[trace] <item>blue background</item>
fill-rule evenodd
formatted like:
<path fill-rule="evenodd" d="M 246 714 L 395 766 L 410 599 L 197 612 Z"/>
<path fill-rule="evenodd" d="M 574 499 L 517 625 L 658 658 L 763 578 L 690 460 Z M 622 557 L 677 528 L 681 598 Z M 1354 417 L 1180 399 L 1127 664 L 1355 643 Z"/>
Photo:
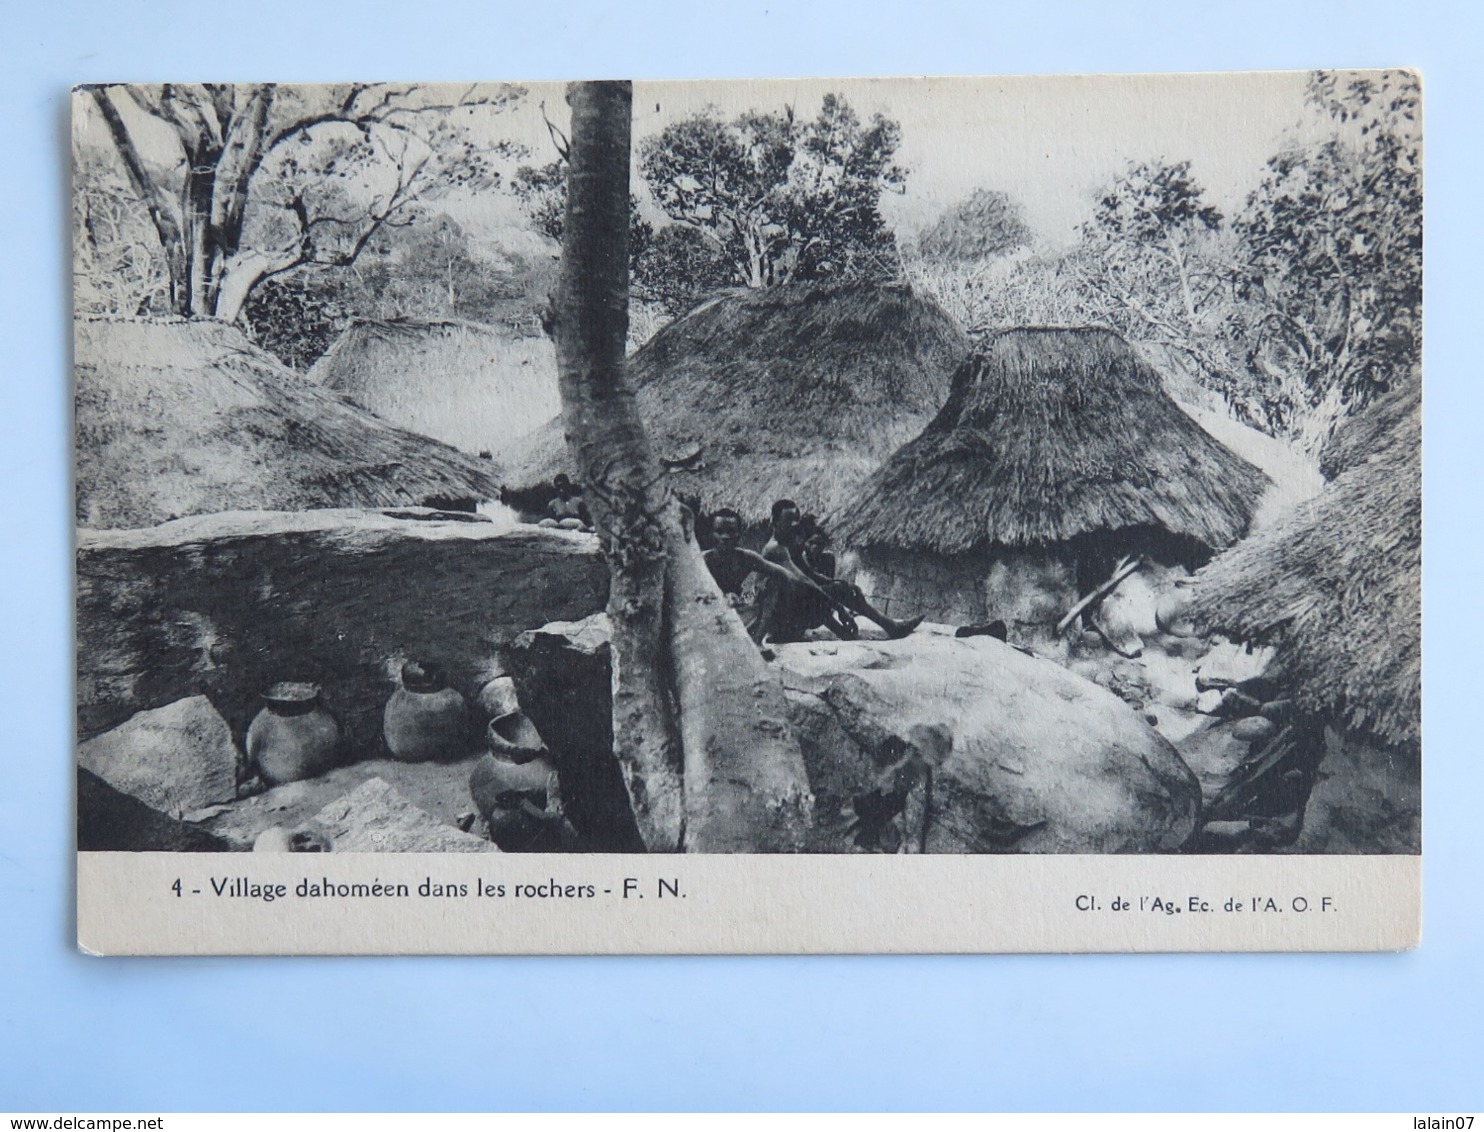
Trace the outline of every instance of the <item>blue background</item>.
<path fill-rule="evenodd" d="M 956 5 L 730 3 L 713 14 L 700 3 L 471 3 L 152 2 L 7 4 L 0 24 L 0 461 L 4 647 L 0 651 L 0 1110 L 90 1110 L 598 1108 L 1467 1109 L 1483 1099 L 1481 749 L 1465 709 L 1479 697 L 1480 616 L 1471 559 L 1481 483 L 1480 404 L 1480 26 L 1463 4 L 1281 2 Z M 1195 70 L 1387 65 L 1423 67 L 1427 118 L 1426 912 L 1423 948 L 1405 955 L 1281 956 L 409 960 L 97 960 L 73 950 L 70 732 L 71 600 L 68 384 L 67 88 L 84 80 L 687 77 Z"/>

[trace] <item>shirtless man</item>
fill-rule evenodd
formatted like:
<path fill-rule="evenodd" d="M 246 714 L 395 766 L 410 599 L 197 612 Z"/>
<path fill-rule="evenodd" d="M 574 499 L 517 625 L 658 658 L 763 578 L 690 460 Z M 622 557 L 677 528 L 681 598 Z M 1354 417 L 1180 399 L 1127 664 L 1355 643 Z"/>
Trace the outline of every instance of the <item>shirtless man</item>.
<path fill-rule="evenodd" d="M 802 639 L 804 630 L 818 624 L 826 624 L 847 640 L 855 636 L 853 619 L 826 592 L 804 574 L 787 557 L 771 559 L 739 546 L 743 523 L 738 512 L 724 507 L 712 516 L 714 547 L 702 556 L 729 603 L 738 610 L 751 636 L 760 643 L 765 637 L 779 643 Z M 757 574 L 764 582 L 756 605 L 746 604 L 741 593 L 748 577 Z M 814 611 L 814 617 L 800 615 L 805 610 Z M 800 621 L 810 621 L 800 629 Z"/>
<path fill-rule="evenodd" d="M 873 621 L 892 639 L 899 639 L 911 633 L 924 620 L 921 616 L 905 621 L 897 621 L 874 608 L 855 584 L 833 578 L 834 555 L 817 560 L 820 566 L 828 562 L 829 574 L 824 573 L 814 566 L 799 538 L 800 512 L 794 501 L 783 499 L 772 505 L 773 533 L 763 552 L 763 557 L 777 563 L 787 563 L 830 598 L 831 608 L 840 607 Z M 789 612 L 801 620 L 820 617 L 818 606 L 805 606 Z M 799 633 L 820 623 L 836 629 L 827 619 L 804 625 Z M 816 525 L 812 533 L 815 538 L 823 538 Z"/>
<path fill-rule="evenodd" d="M 584 521 L 582 497 L 577 492 L 569 477 L 560 472 L 554 479 L 553 484 L 555 494 L 548 504 L 548 517 L 541 520 L 538 525 L 544 527 L 557 527 L 570 530 L 591 530 L 590 526 Z"/>

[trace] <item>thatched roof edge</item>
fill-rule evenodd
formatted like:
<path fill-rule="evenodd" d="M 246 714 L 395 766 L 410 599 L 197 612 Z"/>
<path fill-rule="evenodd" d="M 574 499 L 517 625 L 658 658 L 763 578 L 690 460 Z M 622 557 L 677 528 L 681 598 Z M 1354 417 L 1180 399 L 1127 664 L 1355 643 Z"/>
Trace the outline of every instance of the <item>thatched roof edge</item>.
<path fill-rule="evenodd" d="M 1420 413 L 1404 418 L 1372 457 L 1344 471 L 1318 496 L 1303 503 L 1279 523 L 1218 557 L 1196 577 L 1188 615 L 1201 630 L 1277 645 L 1276 662 L 1306 710 L 1333 719 L 1344 728 L 1401 748 L 1420 746 L 1421 660 L 1421 510 Z"/>
<path fill-rule="evenodd" d="M 950 555 L 984 552 L 1000 547 L 1052 546 L 1099 532 L 1151 528 L 1218 549 L 1245 535 L 1268 479 L 1261 471 L 1219 443 L 1169 397 L 1156 371 L 1117 334 L 1101 326 L 1012 328 L 988 335 L 956 372 L 949 398 L 935 418 L 873 474 L 834 518 L 837 537 L 851 545 Z"/>
<path fill-rule="evenodd" d="M 932 415 L 946 396 L 950 374 L 971 346 L 966 335 L 940 306 L 904 285 L 808 283 L 758 290 L 736 290 L 715 296 L 659 331 L 630 357 L 630 375 L 656 455 L 669 466 L 673 489 L 707 508 L 733 506 L 749 523 L 766 520 L 773 500 L 788 495 L 808 510 L 829 511 Z M 579 478 L 567 452 L 560 418 L 535 431 L 512 456 L 508 483 L 515 493 L 536 490 L 560 472 Z"/>
<path fill-rule="evenodd" d="M 80 524 L 140 526 L 206 510 L 285 509 L 331 506 L 372 507 L 417 505 L 427 500 L 480 500 L 499 495 L 497 468 L 442 443 L 396 427 L 286 368 L 229 324 L 214 320 L 158 319 L 78 319 L 74 327 L 77 411 L 77 503 Z"/>

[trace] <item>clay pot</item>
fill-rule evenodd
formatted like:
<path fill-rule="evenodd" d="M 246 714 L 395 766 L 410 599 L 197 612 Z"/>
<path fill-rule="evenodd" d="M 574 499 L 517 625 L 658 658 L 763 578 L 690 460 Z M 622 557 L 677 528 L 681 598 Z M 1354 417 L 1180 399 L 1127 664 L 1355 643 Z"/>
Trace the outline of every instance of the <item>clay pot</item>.
<path fill-rule="evenodd" d="M 505 674 L 491 679 L 480 689 L 477 699 L 478 706 L 485 718 L 494 718 L 521 710 L 513 679 Z"/>
<path fill-rule="evenodd" d="M 491 839 L 505 852 L 562 851 L 575 843 L 575 834 L 563 816 L 556 770 L 546 756 L 545 745 L 534 725 L 518 710 L 492 720 L 486 733 L 490 750 L 477 761 L 470 776 L 470 796 L 489 827 Z"/>
<path fill-rule="evenodd" d="M 470 752 L 466 702 L 457 690 L 449 687 L 441 668 L 410 660 L 402 667 L 402 685 L 390 697 L 383 713 L 383 734 L 386 747 L 392 758 L 406 762 L 459 759 Z"/>
<path fill-rule="evenodd" d="M 491 720 L 486 730 L 486 740 L 491 752 L 519 763 L 526 762 L 546 753 L 546 745 L 535 725 L 520 711 L 516 710 L 498 716 Z"/>
<path fill-rule="evenodd" d="M 1159 630 L 1171 636 L 1180 637 L 1196 637 L 1198 633 L 1188 614 L 1191 597 L 1190 589 L 1184 587 L 1176 587 L 1160 596 L 1155 607 L 1155 621 Z"/>
<path fill-rule="evenodd" d="M 341 737 L 340 726 L 322 703 L 320 687 L 311 683 L 283 682 L 271 686 L 263 695 L 265 706 L 252 721 L 247 732 L 246 742 L 248 757 L 256 764 L 260 777 L 271 786 L 312 778 L 324 773 L 336 765 Z"/>
<path fill-rule="evenodd" d="M 470 777 L 470 793 L 475 805 L 489 827 L 491 840 L 506 852 L 535 851 L 548 839 L 547 826 L 553 819 L 560 820 L 559 812 L 549 813 L 548 806 L 553 799 L 555 770 L 545 758 L 534 758 L 520 764 L 488 752 L 476 762 Z"/>

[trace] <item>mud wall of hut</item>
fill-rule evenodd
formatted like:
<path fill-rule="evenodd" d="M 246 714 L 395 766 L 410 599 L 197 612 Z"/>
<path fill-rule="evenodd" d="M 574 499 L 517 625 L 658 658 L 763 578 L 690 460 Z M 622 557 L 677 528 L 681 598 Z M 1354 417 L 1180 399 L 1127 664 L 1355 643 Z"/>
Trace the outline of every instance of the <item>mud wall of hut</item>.
<path fill-rule="evenodd" d="M 1027 628 L 1053 625 L 1077 599 L 1075 564 L 1067 558 L 1044 552 L 1010 552 L 946 556 L 929 553 L 873 549 L 861 553 L 855 580 L 869 599 L 887 614 L 898 619 L 921 615 L 930 621 L 952 625 L 980 624 L 998 619 L 1010 626 Z"/>

